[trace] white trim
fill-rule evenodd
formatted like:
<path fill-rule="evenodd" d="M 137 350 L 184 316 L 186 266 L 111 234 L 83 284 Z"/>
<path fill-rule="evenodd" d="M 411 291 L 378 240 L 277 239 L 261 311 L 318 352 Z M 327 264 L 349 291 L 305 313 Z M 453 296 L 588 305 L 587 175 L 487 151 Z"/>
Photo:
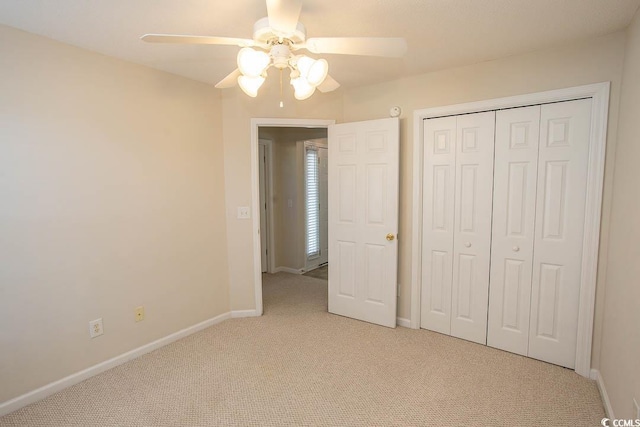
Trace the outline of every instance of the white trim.
<path fill-rule="evenodd" d="M 249 309 L 251 310 L 233 310 L 231 313 L 231 318 L 236 318 L 255 317 L 259 317 L 260 315 L 253 309 Z"/>
<path fill-rule="evenodd" d="M 597 386 L 600 393 L 603 404 L 607 417 L 611 419 L 615 419 L 615 417 L 605 385 L 602 377 L 600 371 L 596 369 L 592 369 L 590 372 L 590 378 L 596 381 Z"/>
<path fill-rule="evenodd" d="M 405 318 L 398 317 L 397 316 L 396 321 L 397 326 L 406 327 L 404 328 L 409 328 L 411 327 L 410 320 Z"/>
<path fill-rule="evenodd" d="M 267 209 L 267 240 L 268 251 L 267 258 L 267 273 L 274 273 L 275 263 L 275 239 L 273 239 L 275 228 L 275 222 L 273 210 L 273 140 L 266 138 L 259 139 L 259 144 L 263 144 L 265 147 L 266 163 L 266 169 Z"/>
<path fill-rule="evenodd" d="M 275 274 L 276 273 L 280 272 L 284 272 L 292 274 L 296 274 L 300 275 L 304 273 L 306 271 L 302 269 L 297 269 L 286 267 L 281 266 L 274 269 Z"/>
<path fill-rule="evenodd" d="M 0 417 L 30 404 L 43 399 L 55 393 L 124 363 L 185 337 L 204 329 L 219 323 L 232 317 L 232 312 L 227 312 L 176 332 L 132 350 L 124 353 L 58 380 L 7 401 L 0 403 Z"/>
<path fill-rule="evenodd" d="M 424 119 L 436 117 L 564 101 L 582 98 L 592 98 L 591 132 L 590 137 L 589 160 L 581 278 L 575 370 L 579 374 L 586 377 L 590 376 L 590 369 L 598 255 L 605 153 L 610 85 L 609 81 L 584 86 L 455 105 L 423 109 L 414 111 L 413 172 L 412 251 L 411 318 L 411 328 L 420 328 L 420 310 L 422 214 L 423 129 L 422 124 Z"/>
<path fill-rule="evenodd" d="M 258 153 L 259 127 L 291 127 L 314 128 L 326 128 L 330 125 L 334 124 L 336 120 L 306 119 L 290 119 L 268 118 L 252 118 L 250 124 L 251 139 L 250 139 L 251 173 L 252 225 L 253 251 L 254 281 L 255 311 L 259 317 L 263 312 L 262 289 L 261 252 L 259 230 L 260 226 L 259 207 L 259 188 Z"/>

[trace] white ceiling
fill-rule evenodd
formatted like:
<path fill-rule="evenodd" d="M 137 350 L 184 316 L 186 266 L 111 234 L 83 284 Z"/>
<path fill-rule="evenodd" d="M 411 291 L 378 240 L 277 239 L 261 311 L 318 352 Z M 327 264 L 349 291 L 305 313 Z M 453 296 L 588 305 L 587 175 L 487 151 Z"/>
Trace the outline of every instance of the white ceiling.
<path fill-rule="evenodd" d="M 405 58 L 394 59 L 336 55 L 323 55 L 329 62 L 331 75 L 345 87 L 374 83 L 429 71 L 494 59 L 614 32 L 627 26 L 640 4 L 640 0 L 304 0 L 300 21 L 307 27 L 307 37 L 354 36 L 401 36 L 407 40 L 409 48 Z M 138 38 L 145 33 L 170 33 L 251 38 L 253 22 L 266 15 L 265 0 L 1 0 L 0 5 L 0 23 L 45 36 L 66 43 L 208 83 L 214 84 L 235 68 L 235 57 L 239 48 L 232 46 L 163 45 L 143 43 Z"/>

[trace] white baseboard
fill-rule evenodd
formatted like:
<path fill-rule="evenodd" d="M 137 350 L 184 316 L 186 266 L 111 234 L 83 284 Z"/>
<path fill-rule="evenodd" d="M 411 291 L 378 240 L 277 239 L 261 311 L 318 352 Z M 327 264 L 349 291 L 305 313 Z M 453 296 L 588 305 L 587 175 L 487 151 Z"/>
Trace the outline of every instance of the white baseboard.
<path fill-rule="evenodd" d="M 591 369 L 590 374 L 590 378 L 596 381 L 603 403 L 607 417 L 611 419 L 615 419 L 615 417 L 609 398 L 608 394 L 605 387 L 604 381 L 599 370 L 595 369 Z"/>
<path fill-rule="evenodd" d="M 398 317 L 397 317 L 396 321 L 397 325 L 402 327 L 409 328 L 411 327 L 411 323 L 409 319 Z"/>
<path fill-rule="evenodd" d="M 304 273 L 301 269 L 295 269 L 287 267 L 284 267 L 280 266 L 282 267 L 277 267 L 274 269 L 274 273 L 283 272 L 300 275 Z"/>
<path fill-rule="evenodd" d="M 232 318 L 232 312 L 227 312 L 179 331 L 137 348 L 73 374 L 7 401 L 0 403 L 0 416 L 2 416 L 45 398 L 55 393 L 78 383 L 112 368 L 127 362 L 166 345 L 228 319 Z"/>
<path fill-rule="evenodd" d="M 256 317 L 260 316 L 255 309 L 251 309 L 249 310 L 235 310 L 231 312 L 231 317 L 234 318 L 255 317 Z"/>

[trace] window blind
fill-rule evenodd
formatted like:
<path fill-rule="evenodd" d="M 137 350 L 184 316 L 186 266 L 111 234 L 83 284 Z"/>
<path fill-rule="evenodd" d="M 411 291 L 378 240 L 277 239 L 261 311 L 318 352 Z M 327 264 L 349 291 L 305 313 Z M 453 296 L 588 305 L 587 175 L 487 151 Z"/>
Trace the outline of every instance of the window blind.
<path fill-rule="evenodd" d="M 319 193 L 318 170 L 318 151 L 313 147 L 306 147 L 306 224 L 307 222 L 306 254 L 308 259 L 314 258 L 320 256 L 319 215 Z"/>

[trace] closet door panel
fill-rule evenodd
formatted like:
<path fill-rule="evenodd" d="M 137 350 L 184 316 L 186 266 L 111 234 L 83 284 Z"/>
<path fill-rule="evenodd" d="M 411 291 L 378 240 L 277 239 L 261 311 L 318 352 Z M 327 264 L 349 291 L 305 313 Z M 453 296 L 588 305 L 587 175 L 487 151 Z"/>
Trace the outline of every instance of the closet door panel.
<path fill-rule="evenodd" d="M 529 348 L 528 356 L 570 368 L 575 368 L 575 358 L 583 240 L 591 108 L 591 99 L 586 99 L 545 105 L 541 109 L 541 124 L 538 169 L 538 184 L 536 212 Z"/>
<path fill-rule="evenodd" d="M 491 266 L 487 345 L 523 355 L 528 353 L 530 302 L 533 255 L 538 153 L 540 120 L 540 105 L 499 111 L 496 114 L 496 128 L 492 240 L 491 247 Z"/>
<path fill-rule="evenodd" d="M 448 117 L 424 120 L 423 215 L 422 285 L 421 308 L 421 327 L 450 335 L 451 315 L 451 296 L 454 222 L 455 155 L 456 135 L 456 117 Z"/>
<path fill-rule="evenodd" d="M 451 296 L 451 335 L 486 345 L 490 252 L 494 145 L 495 111 L 457 116 L 456 123 L 455 193 L 453 277 Z"/>

